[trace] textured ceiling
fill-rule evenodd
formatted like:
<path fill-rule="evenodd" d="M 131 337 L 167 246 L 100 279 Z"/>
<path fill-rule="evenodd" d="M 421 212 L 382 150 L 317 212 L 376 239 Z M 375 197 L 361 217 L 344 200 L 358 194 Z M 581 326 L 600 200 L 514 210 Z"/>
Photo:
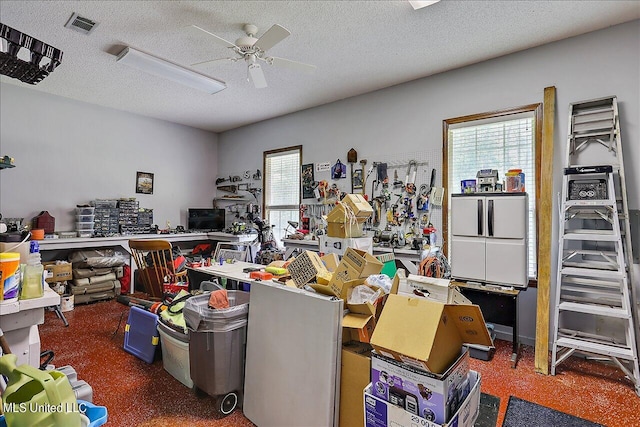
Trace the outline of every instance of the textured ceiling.
<path fill-rule="evenodd" d="M 407 1 L 10 1 L 0 0 L 0 22 L 62 50 L 64 54 L 62 64 L 50 75 L 34 87 L 2 75 L 1 81 L 91 103 L 218 132 L 383 88 L 617 24 L 640 18 L 640 1 L 443 1 L 419 10 L 413 10 Z M 257 89 L 248 81 L 245 62 L 217 61 L 198 67 L 199 71 L 227 83 L 227 89 L 212 95 L 143 73 L 116 62 L 116 55 L 127 45 L 186 66 L 204 60 L 230 56 L 228 50 L 212 41 L 211 37 L 189 26 L 195 24 L 232 42 L 243 35 L 242 26 L 246 23 L 256 24 L 259 36 L 276 22 L 293 34 L 269 50 L 269 54 L 318 66 L 314 74 L 262 65 L 269 88 Z M 73 12 L 100 23 L 88 37 L 63 27 Z"/>

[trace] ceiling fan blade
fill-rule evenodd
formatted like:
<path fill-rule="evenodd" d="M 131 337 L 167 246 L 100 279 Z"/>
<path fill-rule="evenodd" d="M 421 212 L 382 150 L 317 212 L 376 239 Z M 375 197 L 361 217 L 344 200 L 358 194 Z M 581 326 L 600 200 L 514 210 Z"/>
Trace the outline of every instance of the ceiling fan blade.
<path fill-rule="evenodd" d="M 190 64 L 190 66 L 197 66 L 205 64 L 212 62 L 224 60 L 228 60 L 233 61 L 237 59 L 228 57 L 226 58 L 220 58 L 208 60 L 196 63 Z"/>
<path fill-rule="evenodd" d="M 268 30 L 255 42 L 254 46 L 264 51 L 269 49 L 287 37 L 291 34 L 288 30 L 283 27 L 279 25 L 275 24 Z"/>
<path fill-rule="evenodd" d="M 271 57 L 267 59 L 267 62 L 275 66 L 293 69 L 309 73 L 313 73 L 316 69 L 315 65 L 308 64 L 299 62 L 277 57 Z"/>
<path fill-rule="evenodd" d="M 248 66 L 248 73 L 253 83 L 256 88 L 266 88 L 267 86 L 266 80 L 264 74 L 260 65 L 255 63 Z"/>
<path fill-rule="evenodd" d="M 214 34 L 195 25 L 191 26 L 211 36 L 215 38 L 213 39 L 220 44 L 224 45 L 225 47 L 236 48 L 238 47 L 235 44 L 228 41 Z"/>

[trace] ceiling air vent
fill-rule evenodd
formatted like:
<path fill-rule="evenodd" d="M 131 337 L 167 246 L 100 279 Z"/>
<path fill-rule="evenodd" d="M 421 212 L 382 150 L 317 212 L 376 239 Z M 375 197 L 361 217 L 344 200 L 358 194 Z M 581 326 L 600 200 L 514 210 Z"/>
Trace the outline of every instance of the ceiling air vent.
<path fill-rule="evenodd" d="M 73 13 L 65 25 L 65 27 L 81 33 L 87 35 L 89 35 L 95 28 L 99 24 L 89 19 L 81 16 L 80 17 L 77 13 Z"/>

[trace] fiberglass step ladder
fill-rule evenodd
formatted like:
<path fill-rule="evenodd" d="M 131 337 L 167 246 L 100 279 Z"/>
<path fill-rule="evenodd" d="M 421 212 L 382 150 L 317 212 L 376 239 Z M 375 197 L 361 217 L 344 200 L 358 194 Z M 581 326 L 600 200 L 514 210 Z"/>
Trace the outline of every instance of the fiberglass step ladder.
<path fill-rule="evenodd" d="M 551 374 L 555 375 L 556 367 L 575 352 L 612 361 L 634 384 L 636 393 L 640 396 L 640 373 L 638 361 L 638 321 L 634 286 L 628 208 L 616 96 L 570 104 L 568 143 L 560 204 L 559 255 L 554 317 L 555 328 L 552 355 Z M 619 328 L 623 324 L 624 334 L 593 334 L 605 324 Z"/>

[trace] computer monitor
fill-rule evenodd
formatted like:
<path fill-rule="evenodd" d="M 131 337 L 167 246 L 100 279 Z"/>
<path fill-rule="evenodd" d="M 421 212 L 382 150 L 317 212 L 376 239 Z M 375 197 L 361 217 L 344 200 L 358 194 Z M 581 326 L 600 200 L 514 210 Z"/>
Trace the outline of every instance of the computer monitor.
<path fill-rule="evenodd" d="M 225 229 L 225 210 L 218 208 L 188 208 L 188 229 L 192 231 L 221 231 Z"/>

